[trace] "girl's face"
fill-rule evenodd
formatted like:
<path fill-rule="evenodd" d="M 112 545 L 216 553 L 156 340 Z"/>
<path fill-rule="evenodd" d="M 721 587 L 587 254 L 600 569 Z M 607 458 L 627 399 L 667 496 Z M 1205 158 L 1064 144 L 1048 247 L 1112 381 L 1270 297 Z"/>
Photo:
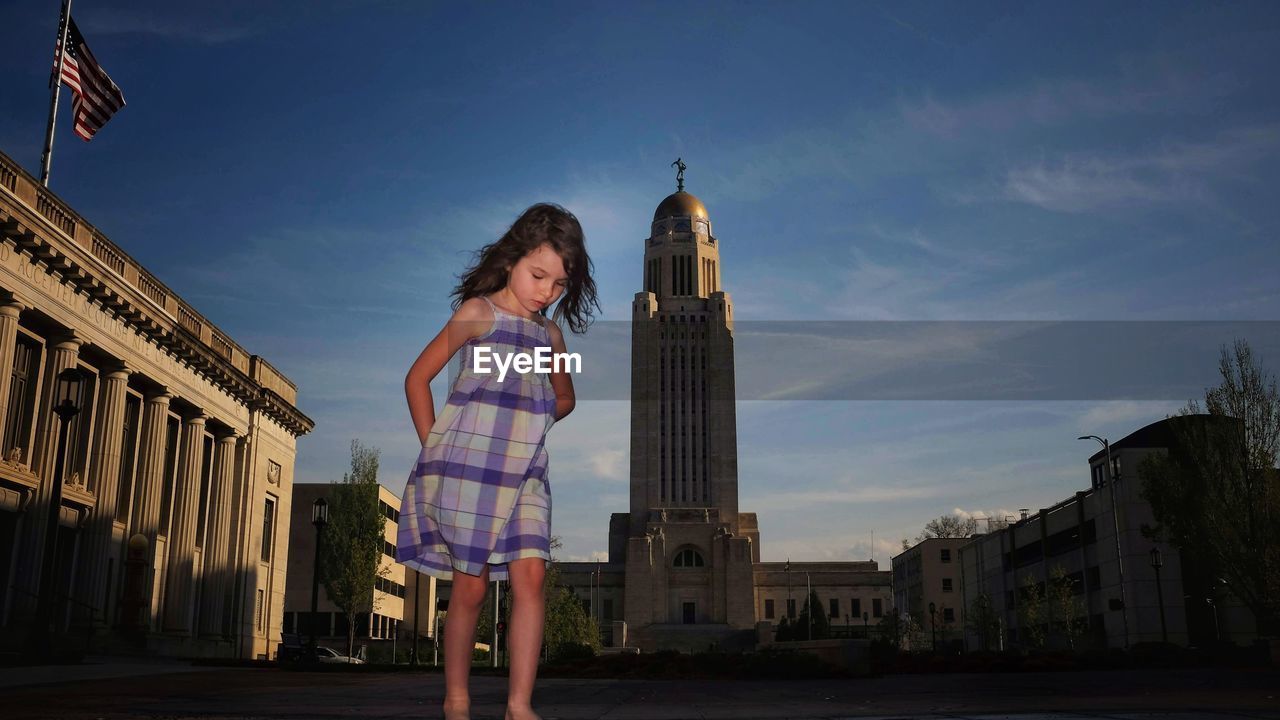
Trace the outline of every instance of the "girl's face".
<path fill-rule="evenodd" d="M 531 313 L 536 313 L 554 303 L 563 292 L 567 283 L 567 276 L 562 259 L 549 244 L 544 243 L 520 259 L 511 269 L 508 281 L 508 287 L 522 307 Z"/>

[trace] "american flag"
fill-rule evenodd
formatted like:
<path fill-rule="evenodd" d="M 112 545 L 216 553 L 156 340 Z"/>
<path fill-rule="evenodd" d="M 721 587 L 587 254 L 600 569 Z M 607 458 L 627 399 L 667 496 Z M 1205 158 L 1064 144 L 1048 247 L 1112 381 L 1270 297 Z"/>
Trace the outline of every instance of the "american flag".
<path fill-rule="evenodd" d="M 126 103 L 120 90 L 96 61 L 75 24 L 74 20 L 70 20 L 67 32 L 67 51 L 63 56 L 61 79 L 74 93 L 73 112 L 76 134 L 87 142 Z M 55 73 L 57 66 L 57 55 L 63 50 L 59 44 L 55 53 Z"/>

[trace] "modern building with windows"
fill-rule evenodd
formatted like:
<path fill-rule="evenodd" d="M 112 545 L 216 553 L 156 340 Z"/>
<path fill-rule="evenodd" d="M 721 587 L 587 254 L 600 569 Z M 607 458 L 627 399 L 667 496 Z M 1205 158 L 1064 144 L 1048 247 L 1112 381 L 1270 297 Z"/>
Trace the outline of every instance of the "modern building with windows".
<path fill-rule="evenodd" d="M 296 440 L 314 426 L 297 407 L 297 387 L 263 358 L 249 353 L 7 156 L 0 154 L 0 467 L 0 646 L 19 647 L 41 608 L 54 614 L 54 626 L 68 638 L 86 638 L 95 651 L 123 645 L 154 653 L 190 656 L 270 657 L 282 621 L 288 529 Z M 53 410 L 57 377 L 71 368 L 82 378 L 74 404 L 81 409 L 68 423 L 62 477 L 56 477 L 60 423 Z M 49 559 L 52 576 L 41 581 Z"/>
<path fill-rule="evenodd" d="M 891 559 L 894 606 L 902 617 L 910 616 L 921 630 L 916 637 L 923 637 L 930 647 L 935 643 L 941 648 L 961 641 L 963 606 L 959 549 L 970 542 L 970 538 L 926 538 Z"/>
<path fill-rule="evenodd" d="M 355 636 L 361 644 L 391 644 L 393 640 L 412 642 L 416 606 L 419 639 L 426 641 L 433 637 L 432 609 L 437 605 L 437 580 L 431 576 L 418 573 L 394 560 L 399 514 L 400 499 L 394 492 L 378 485 L 379 506 L 385 519 L 384 543 L 381 561 L 385 573 L 374 582 L 374 606 L 370 612 L 362 612 L 356 617 Z M 333 483 L 300 483 L 293 486 L 292 513 L 289 546 L 293 559 L 288 572 L 282 631 L 308 636 L 313 628 L 310 624 L 311 595 L 317 532 L 312 521 L 314 503 L 321 498 L 329 499 Z M 347 618 L 330 599 L 322 582 L 318 589 L 316 632 L 318 642 L 341 648 L 347 633 Z"/>
<path fill-rule="evenodd" d="M 1142 528 L 1156 525 L 1151 507 L 1142 497 L 1138 466 L 1148 454 L 1169 452 L 1176 439 L 1170 423 L 1194 421 L 1205 416 L 1165 419 L 1148 425 L 1110 445 L 1111 470 L 1107 466 L 1107 453 L 1100 449 L 1089 457 L 1091 486 L 1056 504 L 1008 524 L 1005 528 L 979 536 L 960 550 L 963 608 L 984 594 L 994 608 L 998 646 L 1026 645 L 1030 640 L 1019 622 L 1018 604 L 1028 597 L 1024 588 L 1029 581 L 1044 596 L 1057 568 L 1069 582 L 1075 601 L 1076 642 L 1109 647 L 1127 647 L 1140 642 L 1162 641 L 1204 647 L 1221 640 L 1245 644 L 1257 637 L 1253 617 L 1208 568 L 1196 567 L 1193 560 L 1177 548 L 1145 537 Z M 1045 643 L 1051 647 L 1065 646 L 1061 612 L 1055 613 L 1051 605 L 1046 610 Z M 980 633 L 970 626 L 965 640 L 971 650 L 982 647 Z"/>
<path fill-rule="evenodd" d="M 703 202 L 683 189 L 683 165 L 676 190 L 657 205 L 644 246 L 640 291 L 632 303 L 630 509 L 609 518 L 608 562 L 562 562 L 562 581 L 571 586 L 601 625 L 606 644 L 635 646 L 645 650 L 751 647 L 761 635 L 757 623 L 776 623 L 783 613 L 798 615 L 797 608 L 786 609 L 788 577 L 801 590 L 790 598 L 802 608 L 805 571 L 833 621 L 866 613 L 869 625 L 889 610 L 889 575 L 872 562 L 792 563 L 788 574 L 783 563 L 762 563 L 757 514 L 739 509 L 738 486 L 733 304 L 721 281 L 721 247 Z"/>

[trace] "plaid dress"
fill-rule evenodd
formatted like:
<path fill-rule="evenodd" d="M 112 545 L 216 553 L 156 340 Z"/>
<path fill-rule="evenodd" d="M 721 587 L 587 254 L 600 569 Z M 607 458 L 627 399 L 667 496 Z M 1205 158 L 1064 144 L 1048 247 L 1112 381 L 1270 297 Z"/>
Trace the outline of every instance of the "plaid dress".
<path fill-rule="evenodd" d="M 442 580 L 451 580 L 455 570 L 478 576 L 489 563 L 489 580 L 508 580 L 508 562 L 533 556 L 549 560 L 551 505 L 545 435 L 555 421 L 556 398 L 548 374 L 520 374 L 510 367 L 502 381 L 492 359 L 486 375 L 473 370 L 474 347 L 482 345 L 492 348 L 492 357 L 521 352 L 532 355 L 537 347 L 551 347 L 549 333 L 542 323 L 500 310 L 485 298 L 495 314 L 490 332 L 467 341 L 461 349 L 463 362 L 445 405 L 432 428 L 410 476 L 402 500 L 395 560 Z"/>

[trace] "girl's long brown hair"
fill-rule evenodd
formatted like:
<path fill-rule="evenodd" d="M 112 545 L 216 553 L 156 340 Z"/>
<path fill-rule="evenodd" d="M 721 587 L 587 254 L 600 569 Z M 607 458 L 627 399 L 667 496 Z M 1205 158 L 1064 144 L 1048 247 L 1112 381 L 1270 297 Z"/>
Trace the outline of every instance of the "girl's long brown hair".
<path fill-rule="evenodd" d="M 547 242 L 563 261 L 567 275 L 566 287 L 556 306 L 553 320 L 558 324 L 565 321 L 574 333 L 583 334 L 591 323 L 593 306 L 599 309 L 595 284 L 592 278 L 593 266 L 585 247 L 585 238 L 580 223 L 574 215 L 559 205 L 548 203 L 538 203 L 525 210 L 500 239 L 483 247 L 475 253 L 474 264 L 461 275 L 459 285 L 450 293 L 454 298 L 451 305 L 454 310 L 471 297 L 488 295 L 507 286 L 510 270 L 519 260 Z M 539 312 L 545 317 L 548 308 L 544 308 Z"/>

